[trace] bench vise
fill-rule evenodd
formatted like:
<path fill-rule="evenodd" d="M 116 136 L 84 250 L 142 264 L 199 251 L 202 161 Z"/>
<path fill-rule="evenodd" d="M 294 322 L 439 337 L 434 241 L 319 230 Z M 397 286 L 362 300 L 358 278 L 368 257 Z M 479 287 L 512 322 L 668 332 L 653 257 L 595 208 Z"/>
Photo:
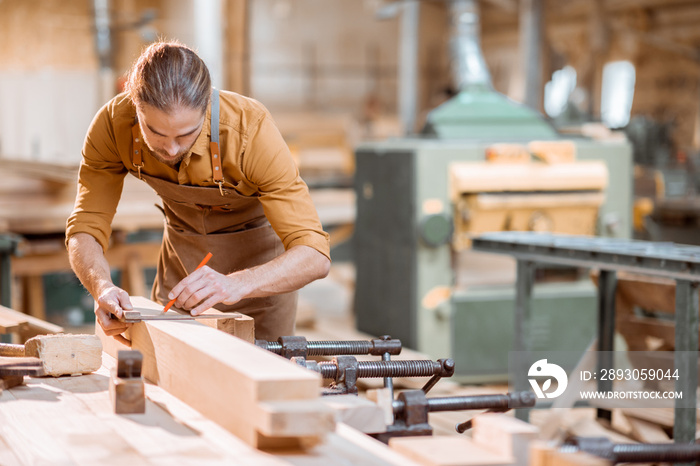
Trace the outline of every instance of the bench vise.
<path fill-rule="evenodd" d="M 402 342 L 385 335 L 380 338 L 371 340 L 325 341 L 308 341 L 302 336 L 282 336 L 276 341 L 254 340 L 257 346 L 289 359 L 294 358 L 299 365 L 309 357 L 320 356 L 374 355 L 381 356 L 383 361 L 390 361 L 390 356 L 400 354 L 402 349 Z M 390 390 L 393 398 L 393 382 L 391 377 L 384 377 L 384 386 Z"/>
<path fill-rule="evenodd" d="M 322 395 L 353 394 L 358 394 L 356 383 L 358 378 L 381 378 L 406 377 L 431 377 L 423 389 L 427 391 L 442 377 L 449 377 L 453 375 L 455 366 L 453 359 L 441 359 L 437 361 L 427 360 L 369 361 L 358 361 L 355 357 L 347 355 L 335 356 L 331 361 L 307 361 L 302 358 L 292 358 L 292 361 L 303 367 L 321 374 L 324 379 L 329 379 L 333 381 L 330 388 L 325 388 Z"/>
<path fill-rule="evenodd" d="M 700 444 L 675 444 L 671 443 L 649 444 L 615 444 L 605 437 L 573 437 L 558 449 L 563 452 L 575 452 L 580 451 L 617 463 L 667 463 L 696 462 L 700 461 Z"/>
<path fill-rule="evenodd" d="M 302 336 L 282 336 L 276 341 L 254 340 L 257 346 L 289 359 L 293 357 L 301 357 L 305 359 L 311 356 L 363 355 L 370 355 L 383 356 L 384 354 L 397 355 L 401 353 L 402 347 L 401 340 L 393 339 L 389 336 L 384 336 L 379 339 L 350 341 L 308 341 Z"/>
<path fill-rule="evenodd" d="M 444 397 L 427 398 L 425 390 L 409 390 L 400 393 L 392 405 L 395 420 L 392 425 L 387 426 L 387 432 L 371 435 L 386 444 L 393 437 L 416 436 L 430 436 L 433 431 L 428 422 L 428 412 L 475 410 L 487 410 L 491 412 L 502 412 L 517 408 L 531 407 L 535 405 L 536 398 L 534 393 L 527 391 L 504 394 Z M 471 419 L 456 426 L 457 432 L 462 433 L 471 427 Z"/>

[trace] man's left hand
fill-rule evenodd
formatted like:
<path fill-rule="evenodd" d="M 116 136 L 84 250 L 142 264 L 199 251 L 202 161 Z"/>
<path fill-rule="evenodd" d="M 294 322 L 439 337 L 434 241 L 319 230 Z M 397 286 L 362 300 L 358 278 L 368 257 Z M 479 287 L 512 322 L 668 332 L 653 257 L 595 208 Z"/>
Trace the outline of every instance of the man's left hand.
<path fill-rule="evenodd" d="M 242 277 L 245 273 L 238 273 L 227 276 L 215 271 L 208 266 L 204 266 L 186 277 L 177 284 L 168 295 L 168 299 L 176 299 L 175 306 L 186 310 L 191 310 L 191 315 L 196 316 L 215 305 L 219 303 L 231 305 L 239 301 L 245 296 L 244 292 L 245 288 Z"/>

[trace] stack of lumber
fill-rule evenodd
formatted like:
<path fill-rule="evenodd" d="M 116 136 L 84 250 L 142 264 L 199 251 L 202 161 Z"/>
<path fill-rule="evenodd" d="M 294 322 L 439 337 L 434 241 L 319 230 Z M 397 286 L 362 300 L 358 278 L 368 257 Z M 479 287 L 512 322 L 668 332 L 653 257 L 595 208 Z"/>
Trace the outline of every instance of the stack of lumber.
<path fill-rule="evenodd" d="M 299 113 L 285 113 L 275 112 L 275 121 L 289 147 L 303 177 L 310 183 L 332 181 L 338 178 L 346 178 L 354 173 L 354 148 L 359 138 L 359 127 L 357 122 L 351 115 L 345 114 L 313 113 L 309 112 Z"/>
<path fill-rule="evenodd" d="M 40 162 L 0 159 L 0 170 L 3 174 L 3 184 L 0 188 L 0 222 L 5 230 L 24 235 L 52 234 L 65 232 L 65 223 L 73 208 L 76 194 L 78 166 L 70 166 Z M 162 229 L 162 214 L 154 204 L 158 202 L 157 195 L 144 183 L 131 176 L 126 176 L 121 202 L 118 207 L 113 224 L 114 230 L 135 231 L 142 229 Z"/>

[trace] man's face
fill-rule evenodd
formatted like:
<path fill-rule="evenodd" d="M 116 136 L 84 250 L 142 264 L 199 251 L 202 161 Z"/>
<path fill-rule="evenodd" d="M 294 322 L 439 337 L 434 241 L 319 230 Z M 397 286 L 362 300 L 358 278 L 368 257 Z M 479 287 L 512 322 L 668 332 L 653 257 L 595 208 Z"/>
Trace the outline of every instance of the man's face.
<path fill-rule="evenodd" d="M 200 110 L 187 107 L 177 107 L 166 113 L 154 107 L 145 104 L 137 106 L 137 112 L 142 134 L 147 145 L 156 159 L 163 163 L 173 166 L 177 165 L 190 150 L 201 131 L 205 116 Z"/>

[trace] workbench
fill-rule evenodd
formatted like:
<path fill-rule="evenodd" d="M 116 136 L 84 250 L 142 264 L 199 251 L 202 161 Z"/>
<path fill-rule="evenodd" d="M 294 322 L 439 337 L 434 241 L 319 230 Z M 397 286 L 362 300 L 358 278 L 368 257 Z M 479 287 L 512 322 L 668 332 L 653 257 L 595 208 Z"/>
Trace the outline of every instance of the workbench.
<path fill-rule="evenodd" d="M 368 465 L 407 464 L 407 460 L 387 447 L 343 424 L 338 425 L 335 432 L 329 433 L 325 442 L 306 451 L 262 451 L 254 448 L 156 385 L 146 384 L 146 414 L 115 415 L 108 393 L 109 371 L 116 364 L 114 359 L 103 352 L 103 365 L 96 373 L 75 377 L 45 378 L 25 377 L 25 384 L 0 393 L 0 465 L 27 464 L 106 465 L 176 464 L 180 465 L 267 464 L 359 464 Z"/>
<path fill-rule="evenodd" d="M 473 239 L 473 249 L 477 251 L 512 255 L 517 261 L 515 317 L 515 338 L 512 351 L 528 351 L 532 336 L 528 332 L 530 325 L 532 291 L 534 283 L 534 273 L 538 264 L 554 264 L 599 270 L 598 287 L 598 331 L 597 348 L 599 352 L 598 367 L 611 367 L 605 358 L 611 357 L 615 327 L 616 272 L 625 271 L 648 275 L 672 278 L 676 281 L 675 326 L 675 367 L 680 372 L 675 384 L 676 390 L 683 392 L 687 399 L 675 401 L 674 437 L 675 443 L 691 443 L 695 442 L 696 420 L 696 409 L 682 409 L 679 404 L 694 406 L 697 401 L 696 389 L 698 385 L 698 336 L 699 314 L 698 287 L 700 280 L 700 247 L 612 238 L 543 234 L 528 232 L 500 232 L 481 235 Z M 598 380 L 598 389 L 602 391 L 610 390 L 612 382 Z M 599 416 L 610 418 L 610 411 L 602 411 Z"/>

